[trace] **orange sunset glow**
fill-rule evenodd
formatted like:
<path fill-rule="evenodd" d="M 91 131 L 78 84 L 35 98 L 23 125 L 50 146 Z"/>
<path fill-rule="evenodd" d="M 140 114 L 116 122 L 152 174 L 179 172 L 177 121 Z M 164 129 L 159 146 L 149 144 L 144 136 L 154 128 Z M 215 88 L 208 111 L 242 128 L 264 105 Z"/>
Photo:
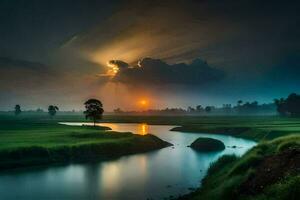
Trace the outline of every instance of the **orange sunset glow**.
<path fill-rule="evenodd" d="M 146 100 L 142 100 L 141 99 L 140 104 L 144 106 L 147 105 L 147 101 Z"/>
<path fill-rule="evenodd" d="M 149 108 L 149 100 L 145 99 L 142 99 L 138 101 L 138 104 L 141 109 L 145 109 Z"/>

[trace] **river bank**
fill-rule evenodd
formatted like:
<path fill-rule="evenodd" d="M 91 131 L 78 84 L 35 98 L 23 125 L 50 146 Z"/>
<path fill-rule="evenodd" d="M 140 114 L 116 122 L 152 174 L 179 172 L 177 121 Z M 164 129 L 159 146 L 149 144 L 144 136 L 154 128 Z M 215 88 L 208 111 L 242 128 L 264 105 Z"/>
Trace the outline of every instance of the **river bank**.
<path fill-rule="evenodd" d="M 202 181 L 201 187 L 189 194 L 179 198 L 180 199 L 218 199 L 222 200 L 241 199 L 276 199 L 280 200 L 285 199 L 295 199 L 299 195 L 299 192 L 300 184 L 300 126 L 295 119 L 283 118 L 282 121 L 268 121 L 258 122 L 250 126 L 246 123 L 230 125 L 230 124 L 200 124 L 185 125 L 173 128 L 172 131 L 179 131 L 189 133 L 199 132 L 218 133 L 242 138 L 251 139 L 260 143 L 242 157 L 230 156 L 225 155 L 211 165 L 206 176 Z"/>
<path fill-rule="evenodd" d="M 300 166 L 300 135 L 291 135 L 289 136 L 282 137 L 266 142 L 262 142 L 257 146 L 253 148 L 243 156 L 239 158 L 235 156 L 223 156 L 216 162 L 211 165 L 206 176 L 202 182 L 202 186 L 195 191 L 187 195 L 181 197 L 178 199 L 226 199 L 250 199 L 254 200 L 261 199 L 276 199 L 280 200 L 285 199 L 296 199 L 299 194 L 300 182 L 300 174 L 299 170 Z"/>
<path fill-rule="evenodd" d="M 60 163 L 96 161 L 105 160 L 131 154 L 145 152 L 159 149 L 172 145 L 164 141 L 153 135 L 148 134 L 143 136 L 130 133 L 123 133 L 112 131 L 106 132 L 111 129 L 107 127 L 92 127 L 86 126 L 74 127 L 57 124 L 57 122 L 37 120 L 2 120 L 0 124 L 0 170 L 15 169 L 13 168 L 27 167 Z"/>

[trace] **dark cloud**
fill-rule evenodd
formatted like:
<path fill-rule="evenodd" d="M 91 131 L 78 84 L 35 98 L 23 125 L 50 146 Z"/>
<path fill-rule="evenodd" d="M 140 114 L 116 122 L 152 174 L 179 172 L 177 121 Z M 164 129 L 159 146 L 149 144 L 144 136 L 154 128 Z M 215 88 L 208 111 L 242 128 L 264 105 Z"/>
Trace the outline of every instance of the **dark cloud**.
<path fill-rule="evenodd" d="M 110 65 L 114 65 L 118 67 L 120 69 L 128 68 L 129 66 L 129 64 L 123 61 L 119 60 L 110 60 L 109 63 Z"/>
<path fill-rule="evenodd" d="M 116 82 L 120 82 L 133 85 L 137 84 L 140 86 L 144 85 L 149 86 L 155 86 L 172 85 L 174 84 L 196 86 L 213 83 L 218 81 L 224 78 L 225 73 L 221 70 L 219 70 L 208 65 L 207 62 L 200 59 L 196 59 L 189 64 L 182 63 L 170 65 L 159 59 L 145 58 L 138 62 L 140 63 L 136 66 L 129 67 L 129 64 L 125 65 L 123 61 L 122 62 L 114 63 L 119 67 L 119 71 L 113 79 Z"/>
<path fill-rule="evenodd" d="M 75 34 L 85 31 L 110 15 L 115 5 L 120 0 L 45 0 L 41 1 L 37 0 L 0 0 L 0 22 L 1 26 L 0 31 L 0 54 L 7 56 L 16 57 L 24 59 L 40 60 L 57 49 L 66 39 L 71 37 Z"/>
<path fill-rule="evenodd" d="M 0 57 L 0 67 L 2 68 L 6 68 L 23 69 L 29 70 L 42 71 L 47 71 L 49 70 L 49 66 L 43 64 L 38 62 L 34 62 L 20 59 L 16 59 L 8 57 Z"/>
<path fill-rule="evenodd" d="M 0 81 L 0 87 L 2 90 L 2 92 L 6 90 L 17 90 L 15 91 L 24 90 L 26 91 L 31 90 L 31 91 L 37 88 L 42 88 L 51 85 L 59 75 L 54 71 L 53 71 L 51 66 L 46 65 L 42 63 L 13 58 L 5 57 L 0 57 L 0 74 L 2 75 Z"/>

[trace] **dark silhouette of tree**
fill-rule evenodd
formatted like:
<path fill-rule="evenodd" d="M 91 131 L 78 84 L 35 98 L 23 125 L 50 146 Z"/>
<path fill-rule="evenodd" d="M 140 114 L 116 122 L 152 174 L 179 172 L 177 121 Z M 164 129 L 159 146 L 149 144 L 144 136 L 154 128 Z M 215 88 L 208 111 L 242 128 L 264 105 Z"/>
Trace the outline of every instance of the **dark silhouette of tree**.
<path fill-rule="evenodd" d="M 58 107 L 53 105 L 49 105 L 48 108 L 48 113 L 52 118 L 55 114 L 56 116 L 56 114 L 59 109 Z"/>
<path fill-rule="evenodd" d="M 277 110 L 280 115 L 286 115 L 288 114 L 292 116 L 300 116 L 300 95 L 295 94 L 297 93 L 293 93 L 289 95 L 287 99 L 282 98 L 280 99 L 275 99 L 274 102 L 277 107 Z"/>
<path fill-rule="evenodd" d="M 189 106 L 187 110 L 189 113 L 194 113 L 195 112 L 195 108 L 194 108 L 190 106 Z"/>
<path fill-rule="evenodd" d="M 96 120 L 97 121 L 101 119 L 102 119 L 103 111 L 104 113 L 102 102 L 96 99 L 90 99 L 84 103 L 86 110 L 84 112 L 86 119 L 92 119 L 95 127 Z"/>
<path fill-rule="evenodd" d="M 242 106 L 240 105 L 244 102 L 242 100 L 238 100 L 237 105 L 240 106 Z"/>
<path fill-rule="evenodd" d="M 21 106 L 17 104 L 16 106 L 15 104 L 15 112 L 14 110 L 15 114 L 16 115 L 17 115 L 21 114 L 22 110 L 21 112 Z"/>
<path fill-rule="evenodd" d="M 237 105 L 235 109 L 236 109 L 238 113 L 243 114 L 254 114 L 258 112 L 260 108 L 260 106 L 258 102 L 256 101 L 243 103 L 241 100 L 239 100 Z"/>
<path fill-rule="evenodd" d="M 286 104 L 285 103 L 285 99 L 283 98 L 279 98 L 281 99 L 274 99 L 274 104 L 275 102 L 277 112 L 281 115 L 283 116 L 287 114 Z"/>
<path fill-rule="evenodd" d="M 206 105 L 205 110 L 207 113 L 211 112 L 212 108 L 211 106 L 207 106 Z"/>
<path fill-rule="evenodd" d="M 294 93 L 290 94 L 286 100 L 286 107 L 288 112 L 293 116 L 300 116 L 300 95 L 295 94 L 297 93 Z"/>
<path fill-rule="evenodd" d="M 203 107 L 201 105 L 197 105 L 199 106 L 196 106 L 196 111 L 198 112 L 202 112 L 203 111 Z"/>

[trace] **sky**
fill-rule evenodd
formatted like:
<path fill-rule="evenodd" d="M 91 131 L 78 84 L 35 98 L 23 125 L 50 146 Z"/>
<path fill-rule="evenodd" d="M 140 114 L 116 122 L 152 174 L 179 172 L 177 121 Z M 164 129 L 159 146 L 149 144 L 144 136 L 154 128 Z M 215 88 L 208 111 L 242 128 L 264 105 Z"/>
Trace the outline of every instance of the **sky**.
<path fill-rule="evenodd" d="M 253 0 L 143 0 L 106 0 L 0 0 L 0 110 L 10 110 L 18 103 L 25 109 L 45 108 L 51 104 L 58 105 L 62 110 L 83 109 L 83 102 L 90 98 L 98 98 L 103 102 L 106 112 L 119 107 L 124 110 L 158 109 L 168 107 L 183 107 L 201 105 L 221 105 L 227 103 L 235 104 L 240 99 L 245 101 L 272 102 L 273 98 L 284 97 L 293 92 L 300 93 L 300 5 L 299 1 Z"/>

